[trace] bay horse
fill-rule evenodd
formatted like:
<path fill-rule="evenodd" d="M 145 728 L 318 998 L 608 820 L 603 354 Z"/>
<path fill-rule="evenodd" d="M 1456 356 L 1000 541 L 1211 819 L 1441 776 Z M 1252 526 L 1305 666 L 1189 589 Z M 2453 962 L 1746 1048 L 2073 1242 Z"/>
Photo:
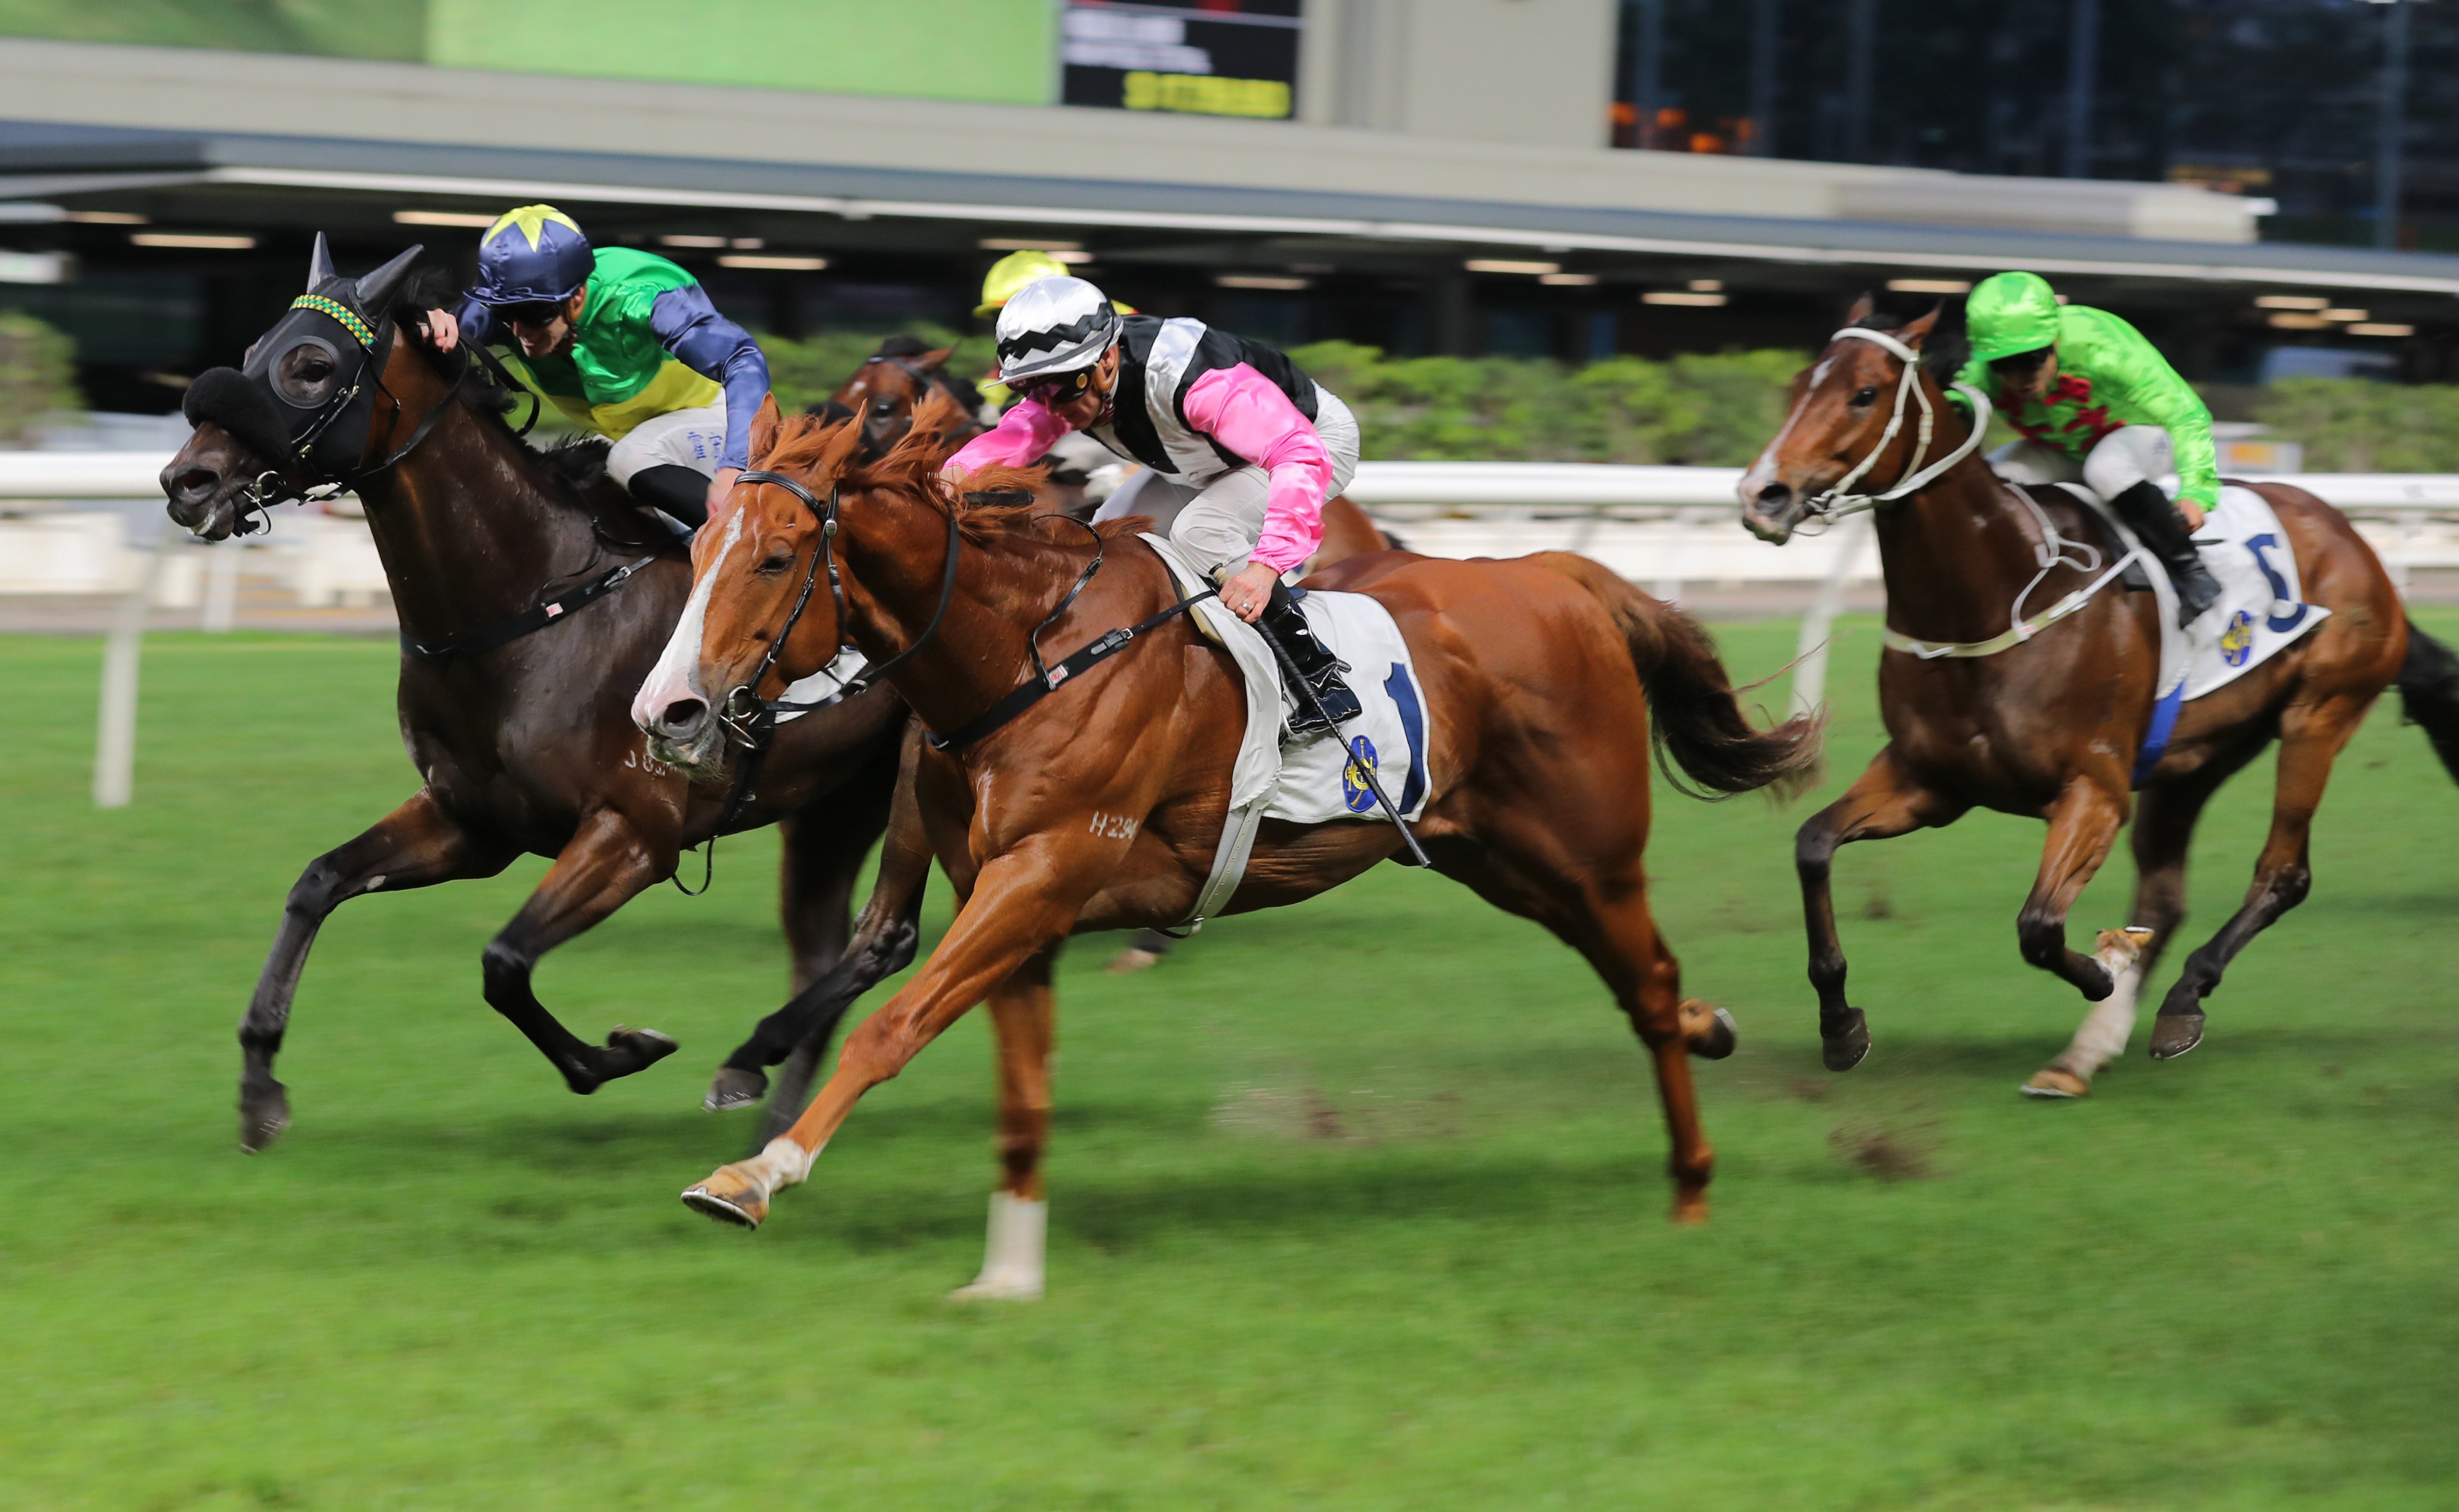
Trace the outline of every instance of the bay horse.
<path fill-rule="evenodd" d="M 385 567 L 403 630 L 398 702 L 403 739 L 423 786 L 387 818 L 309 864 L 288 894 L 280 929 L 242 1024 L 241 1147 L 259 1151 L 288 1124 L 287 1090 L 272 1074 L 305 961 L 323 920 L 349 897 L 496 874 L 523 852 L 554 858 L 545 879 L 482 954 L 484 993 L 581 1095 L 647 1067 L 677 1047 L 655 1030 L 618 1028 L 597 1046 L 571 1034 L 535 997 L 530 978 L 538 959 L 677 870 L 679 852 L 718 833 L 779 823 L 784 836 L 781 910 L 798 988 L 821 977 L 842 950 L 856 872 L 886 821 L 904 706 L 883 689 L 783 724 L 754 789 L 730 807 L 725 778 L 702 788 L 649 756 L 626 708 L 682 612 L 691 575 L 683 548 L 603 474 L 601 442 L 544 458 L 522 443 L 472 376 L 404 335 L 399 315 L 435 303 L 400 294 L 417 247 L 358 281 L 337 278 L 319 236 L 306 296 L 252 347 L 247 372 L 222 368 L 199 379 L 186 407 L 195 430 L 160 476 L 172 518 L 209 541 L 227 538 L 268 501 L 350 477 Z M 303 450 L 303 426 L 322 431 Z"/>
<path fill-rule="evenodd" d="M 2332 611 L 2316 629 L 2226 686 L 2183 705 L 2164 754 L 2138 785 L 2132 777 L 2152 722 L 2160 654 L 2159 596 L 2112 583 L 2052 623 L 2012 624 L 2020 597 L 2045 611 L 2106 574 L 2065 548 L 2093 542 L 2104 564 L 2125 554 L 2095 513 L 2061 487 L 2016 488 L 1994 473 L 1918 358 L 1940 312 L 1896 326 L 1875 321 L 1866 297 L 1812 366 L 1796 377 L 1789 416 L 1737 486 L 1747 529 L 1782 545 L 1840 484 L 1873 498 L 1890 635 L 1963 644 L 1966 654 L 1925 658 L 1890 646 L 1880 663 L 1880 703 L 1889 740 L 1845 794 L 1800 826 L 1795 849 L 1827 1067 L 1850 1070 L 1870 1048 L 1865 1015 L 1845 998 L 1846 968 L 1830 898 L 1831 861 L 1838 847 L 1948 824 L 1975 807 L 2045 819 L 2049 829 L 2036 881 L 2016 920 L 2021 955 L 2098 1003 L 2066 1051 L 2025 1084 L 2033 1096 L 2081 1097 L 2101 1066 L 2123 1052 L 2135 1019 L 2134 994 L 2185 917 L 2184 868 L 2196 819 L 2216 790 L 2277 739 L 2280 762 L 2270 830 L 2241 906 L 2189 959 L 2159 1008 L 2149 1054 L 2163 1060 L 2191 1051 L 2204 1034 L 2204 1002 L 2235 956 L 2310 890 L 2309 829 L 2334 760 L 2384 687 L 2396 683 L 2449 766 L 2459 754 L 2459 661 L 2410 624 L 2380 560 L 2341 514 L 2309 493 L 2280 483 L 2258 484 L 2292 543 L 2306 599 Z M 2091 956 L 2066 945 L 2067 914 L 2110 852 L 2132 807 L 2137 880 L 2128 932 L 2103 932 Z M 1905 425 L 1907 394 L 1921 404 L 1922 424 Z"/>
<path fill-rule="evenodd" d="M 688 617 L 634 709 L 661 760 L 691 768 L 721 747 L 708 690 L 738 688 L 781 645 L 780 674 L 814 666 L 847 639 L 881 664 L 929 730 L 958 731 L 1020 686 L 1039 642 L 1070 649 L 1131 626 L 1125 651 L 1075 675 L 1006 724 L 950 749 L 916 748 L 913 796 L 927 841 L 961 900 L 955 922 L 918 976 L 848 1037 L 835 1070 L 804 1116 L 755 1157 L 724 1167 L 683 1194 L 698 1211 L 756 1228 L 777 1190 L 799 1183 L 857 1101 L 987 997 L 998 1048 L 1000 1177 L 988 1263 L 969 1295 L 1040 1294 L 1055 956 L 1069 934 L 1184 920 L 1208 878 L 1226 816 L 1246 697 L 1230 661 L 1172 608 L 1189 602 L 1130 518 L 1090 532 L 997 498 L 1036 485 L 1033 472 L 987 468 L 966 477 L 962 497 L 939 477 L 946 416 L 927 406 L 912 435 L 884 460 L 860 464 L 857 428 L 764 412 L 753 431 L 756 469 L 738 484 L 694 546 L 696 616 Z M 1675 1219 L 1704 1218 L 1713 1154 L 1700 1127 L 1689 1057 L 1730 1054 L 1731 1018 L 1680 994 L 1678 967 L 1650 914 L 1642 857 L 1650 818 L 1649 739 L 1693 782 L 1719 795 L 1797 783 L 1816 766 L 1818 727 L 1806 718 L 1765 731 L 1748 722 L 1704 630 L 1587 559 L 1552 552 L 1512 560 L 1447 561 L 1387 553 L 1331 575 L 1387 605 L 1406 638 L 1426 693 L 1428 797 L 1417 831 L 1436 868 L 1503 910 L 1541 921 L 1588 959 L 1652 1056 L 1671 1139 Z M 1387 823 L 1265 824 L 1229 914 L 1296 903 L 1394 856 L 1401 839 Z"/>

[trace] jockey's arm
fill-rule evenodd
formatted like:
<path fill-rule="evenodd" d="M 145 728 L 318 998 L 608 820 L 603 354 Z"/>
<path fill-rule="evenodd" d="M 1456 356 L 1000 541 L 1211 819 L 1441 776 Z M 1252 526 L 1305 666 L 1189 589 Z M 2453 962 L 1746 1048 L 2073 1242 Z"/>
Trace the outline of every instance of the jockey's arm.
<path fill-rule="evenodd" d="M 430 309 L 426 323 L 430 340 L 439 353 L 449 354 L 464 340 L 478 347 L 490 345 L 494 337 L 494 325 L 490 308 L 474 300 L 465 299 L 455 313 L 438 309 Z"/>
<path fill-rule="evenodd" d="M 1025 466 L 1046 453 L 1071 429 L 1066 422 L 1035 400 L 1026 399 L 1012 406 L 994 428 L 975 437 L 943 464 L 942 474 L 953 481 L 984 466 Z"/>
<path fill-rule="evenodd" d="M 724 389 L 727 418 L 725 440 L 712 492 L 712 504 L 735 472 L 747 466 L 748 434 L 752 421 L 770 390 L 770 377 L 764 354 L 746 330 L 716 311 L 704 288 L 696 284 L 658 294 L 648 314 L 652 332 L 668 352 L 689 368 L 719 383 Z"/>
<path fill-rule="evenodd" d="M 2105 316 L 2100 324 L 2104 336 L 2091 377 L 2118 390 L 2138 422 L 2160 426 L 2168 433 L 2179 482 L 2176 500 L 2192 524 L 2217 503 L 2218 480 L 2211 413 L 2201 398 L 2143 335 L 2115 316 Z"/>
<path fill-rule="evenodd" d="M 1248 598 L 1258 613 L 1275 578 L 1302 563 L 1322 544 L 1322 513 L 1334 475 L 1333 462 L 1314 426 L 1279 387 L 1244 363 L 1205 373 L 1186 393 L 1183 411 L 1191 427 L 1215 438 L 1224 448 L 1264 469 L 1269 478 L 1268 505 L 1261 532 L 1247 565 L 1223 587 L 1223 602 L 1251 620 Z"/>

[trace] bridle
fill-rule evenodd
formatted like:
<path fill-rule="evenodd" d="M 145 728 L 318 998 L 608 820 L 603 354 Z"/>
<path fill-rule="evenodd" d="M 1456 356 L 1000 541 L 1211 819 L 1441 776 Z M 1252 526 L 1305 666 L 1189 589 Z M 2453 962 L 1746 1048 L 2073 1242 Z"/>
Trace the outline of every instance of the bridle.
<path fill-rule="evenodd" d="M 371 422 L 374 396 L 381 395 L 397 423 L 404 405 L 383 381 L 382 373 L 401 328 L 398 321 L 387 316 L 379 338 L 357 314 L 336 301 L 307 294 L 293 301 L 292 309 L 308 309 L 333 320 L 359 340 L 354 348 L 360 357 L 347 386 L 340 386 L 309 417 L 304 429 L 288 438 L 289 453 L 283 466 L 264 470 L 239 490 L 233 534 L 242 536 L 270 530 L 270 507 L 286 501 L 322 502 L 355 491 L 360 485 L 391 470 L 417 450 L 432 433 L 475 368 L 481 366 L 509 392 L 521 388 L 494 355 L 473 343 L 461 343 L 462 361 L 440 397 L 401 444 L 372 465 L 347 470 L 314 467 L 309 460 L 328 430 L 368 394 Z M 537 422 L 543 405 L 533 391 L 531 413 L 514 434 L 526 437 Z"/>
<path fill-rule="evenodd" d="M 1848 326 L 1833 334 L 1831 343 L 1854 338 L 1876 344 L 1898 358 L 1902 365 L 1891 415 L 1877 444 L 1863 459 L 1829 489 L 1805 504 L 1806 514 L 1830 520 L 1867 511 L 1920 491 L 1976 451 L 1985 436 L 1993 408 L 1985 391 L 1961 382 L 1952 386 L 1966 396 L 1974 410 L 1968 435 L 1961 445 L 1926 467 L 1923 465 L 1932 442 L 1936 416 L 1927 390 L 1920 383 L 1920 353 L 1889 333 L 1863 326 Z M 1851 492 L 1892 444 L 1903 428 L 1908 397 L 1918 402 L 1920 410 L 1916 446 L 1904 472 L 1891 489 L 1874 494 Z"/>
<path fill-rule="evenodd" d="M 961 536 L 954 508 L 949 509 L 946 558 L 939 597 L 931 620 L 913 642 L 886 662 L 865 667 L 825 699 L 806 704 L 759 698 L 757 689 L 774 668 L 812 596 L 824 566 L 842 640 L 848 611 L 841 569 L 832 550 L 840 526 L 841 487 L 833 483 L 825 504 L 800 481 L 780 472 L 754 469 L 739 473 L 735 486 L 778 486 L 800 501 L 820 523 L 819 540 L 795 600 L 759 664 L 746 680 L 730 690 L 717 713 L 722 725 L 752 750 L 763 749 L 780 713 L 802 712 L 835 704 L 868 690 L 934 640 L 944 622 L 956 584 Z"/>

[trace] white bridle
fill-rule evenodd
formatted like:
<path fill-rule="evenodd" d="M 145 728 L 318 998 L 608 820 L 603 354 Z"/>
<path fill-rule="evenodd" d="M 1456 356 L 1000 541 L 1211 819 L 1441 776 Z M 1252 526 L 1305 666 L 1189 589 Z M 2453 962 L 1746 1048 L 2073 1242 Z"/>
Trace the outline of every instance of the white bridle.
<path fill-rule="evenodd" d="M 1902 361 L 1902 368 L 1890 419 L 1874 450 L 1831 488 L 1806 504 L 1808 514 L 1832 518 L 1857 514 L 1907 495 L 1926 486 L 1978 448 L 1986 434 L 1993 408 L 1985 392 L 1971 385 L 1957 383 L 1953 387 L 1967 397 L 1973 408 L 1972 426 L 1965 442 L 1925 469 L 1923 465 L 1934 436 L 1935 410 L 1919 379 L 1919 352 L 1886 332 L 1851 326 L 1831 336 L 1831 343 L 1850 338 L 1877 344 Z M 1917 400 L 1920 408 L 1917 442 L 1905 474 L 1890 490 L 1875 494 L 1850 493 L 1890 446 L 1904 426 L 1907 396 Z"/>

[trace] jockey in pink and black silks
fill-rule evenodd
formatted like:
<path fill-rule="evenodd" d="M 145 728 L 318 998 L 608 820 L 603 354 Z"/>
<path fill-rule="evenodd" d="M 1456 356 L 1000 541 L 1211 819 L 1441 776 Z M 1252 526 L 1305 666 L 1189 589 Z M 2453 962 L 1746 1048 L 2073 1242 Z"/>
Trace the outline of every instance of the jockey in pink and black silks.
<path fill-rule="evenodd" d="M 2133 326 L 2109 311 L 2060 303 L 2046 281 L 2028 272 L 2005 272 L 1981 282 L 1967 297 L 1965 319 L 1972 350 L 1957 380 L 1986 392 L 2026 439 L 1992 452 L 1991 465 L 2014 482 L 2077 482 L 2091 488 L 2165 564 L 2178 592 L 2180 622 L 2192 623 L 2221 593 L 2189 537 L 2217 501 L 2219 488 L 2210 412 L 2199 396 Z M 2178 487 L 2175 505 L 2157 480 L 2174 471 Z M 1962 391 L 1949 389 L 1950 401 L 1969 410 Z"/>
<path fill-rule="evenodd" d="M 1000 379 L 1021 397 L 995 429 L 974 439 L 945 464 L 951 477 L 989 464 L 1023 465 L 1046 453 L 1061 436 L 1080 431 L 1145 469 L 1103 505 L 1103 515 L 1174 513 L 1167 538 L 1219 584 L 1222 603 L 1251 623 L 1260 620 L 1291 657 L 1335 724 L 1357 716 L 1359 705 L 1331 651 L 1316 641 L 1281 578 L 1320 546 L 1324 503 L 1346 488 L 1356 469 L 1360 430 L 1347 407 L 1276 349 L 1211 328 L 1201 321 L 1120 313 L 1099 287 L 1070 275 L 1030 283 L 1001 307 L 997 328 Z M 1290 720 L 1293 734 L 1324 727 L 1309 706 Z"/>
<path fill-rule="evenodd" d="M 632 248 L 593 249 L 577 222 L 550 205 L 520 206 L 498 219 L 481 240 L 478 283 L 457 312 L 429 311 L 430 332 L 440 351 L 463 342 L 519 348 L 506 363 L 517 378 L 578 425 L 613 439 L 607 472 L 638 498 L 696 528 L 747 462 L 749 426 L 771 386 L 766 359 L 746 330 L 718 312 L 693 275 L 668 260 Z"/>

